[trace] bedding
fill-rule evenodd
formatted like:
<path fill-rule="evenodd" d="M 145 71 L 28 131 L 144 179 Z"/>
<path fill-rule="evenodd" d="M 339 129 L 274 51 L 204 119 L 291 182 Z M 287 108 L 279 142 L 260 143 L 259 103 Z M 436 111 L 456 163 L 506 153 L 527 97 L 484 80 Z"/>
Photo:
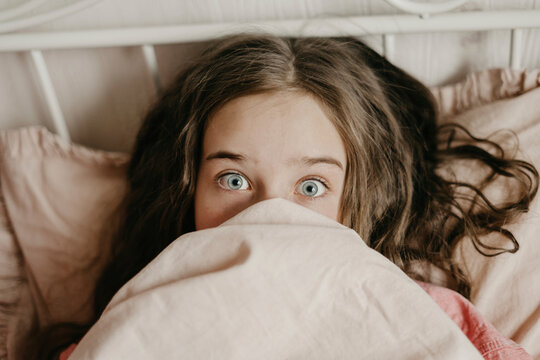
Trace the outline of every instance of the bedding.
<path fill-rule="evenodd" d="M 30 127 L 0 132 L 0 182 L 1 186 L 0 207 L 0 250 L 0 260 L 4 277 L 0 278 L 0 328 L 6 328 L 5 332 L 0 334 L 0 359 L 20 359 L 21 340 L 37 328 L 59 321 L 82 321 L 91 315 L 91 304 L 90 298 L 96 277 L 106 259 L 98 256 L 106 253 L 108 234 L 104 226 L 117 207 L 125 188 L 123 174 L 128 157 L 124 154 L 97 151 L 65 142 L 42 127 Z"/>
<path fill-rule="evenodd" d="M 60 320 L 81 320 L 89 316 L 90 307 L 88 298 L 102 264 L 89 261 L 106 252 L 108 235 L 102 232 L 102 227 L 110 221 L 125 189 L 123 177 L 127 160 L 127 155 L 92 150 L 63 141 L 43 128 L 33 128 L 0 131 L 0 182 L 4 211 L 1 215 L 0 258 L 4 277 L 0 278 L 0 289 L 9 288 L 13 291 L 0 291 L 0 302 L 12 304 L 9 312 L 0 311 L 0 324 L 5 325 L 8 331 L 0 335 L 0 359 L 4 353 L 10 359 L 19 359 L 17 350 L 21 347 L 21 340 L 35 328 Z M 514 254 L 507 254 L 493 258 L 485 258 L 475 252 L 467 241 L 463 242 L 456 256 L 469 272 L 472 280 L 472 300 L 482 314 L 490 320 L 499 331 L 522 345 L 536 359 L 540 359 L 540 283 L 538 279 L 538 259 L 540 255 L 540 208 L 538 198 L 532 205 L 532 210 L 510 227 L 520 242 L 521 250 Z M 519 138 L 522 156 L 540 168 L 540 114 L 537 106 L 540 101 L 540 77 L 538 71 L 517 71 L 496 69 L 472 74 L 462 82 L 433 90 L 444 121 L 454 121 L 465 124 L 475 134 L 485 136 L 501 128 L 512 128 Z M 444 281 L 432 273 L 432 282 L 444 285 Z M 13 278 L 19 279 L 14 288 Z"/>
<path fill-rule="evenodd" d="M 319 214 L 286 200 L 272 199 L 255 204 L 217 228 L 189 233 L 176 240 L 114 296 L 100 319 L 78 345 L 69 359 L 151 359 L 180 357 L 187 359 L 394 359 L 482 359 L 480 355 L 459 329 L 419 286 L 387 259 L 367 246 L 355 232 Z"/>
<path fill-rule="evenodd" d="M 520 249 L 514 254 L 507 253 L 494 257 L 485 257 L 477 253 L 469 240 L 462 241 L 455 257 L 471 278 L 471 299 L 480 312 L 504 334 L 519 343 L 536 359 L 540 359 L 540 253 L 540 200 L 538 194 L 528 213 L 521 215 L 517 222 L 507 226 L 520 243 Z M 473 74 L 459 84 L 438 89 L 434 92 L 442 111 L 446 115 L 443 121 L 454 121 L 465 125 L 477 136 L 487 136 L 501 129 L 511 129 L 519 141 L 518 157 L 528 160 L 540 170 L 540 106 L 540 71 L 489 70 Z M 515 147 L 512 132 L 504 131 L 494 135 L 495 139 L 511 148 Z M 510 191 L 503 181 L 488 190 L 495 199 L 500 192 Z M 496 233 L 483 238 L 486 242 L 495 244 L 499 239 Z M 467 178 L 475 177 L 474 168 L 469 167 L 461 175 Z"/>
<path fill-rule="evenodd" d="M 89 312 L 88 294 L 92 289 L 87 286 L 89 279 L 94 279 L 101 264 L 105 259 L 100 254 L 106 253 L 106 234 L 101 229 L 120 200 L 125 186 L 122 174 L 127 157 L 121 154 L 96 151 L 59 141 L 43 128 L 25 128 L 12 137 L 8 131 L 1 134 L 2 168 L 0 177 L 7 210 L 26 264 L 26 273 L 33 291 L 39 292 L 33 295 L 44 303 L 36 303 L 41 324 L 71 319 L 84 320 Z M 38 309 L 46 303 L 46 308 Z"/>
<path fill-rule="evenodd" d="M 500 360 L 504 359 L 521 360 L 528 360 L 533 359 L 518 344 L 500 334 L 475 308 L 470 302 L 459 294 L 449 289 L 431 284 L 418 281 L 417 282 L 458 326 L 481 354 L 485 360 Z M 74 342 L 64 350 L 59 356 L 59 360 L 67 360 L 78 346 Z"/>

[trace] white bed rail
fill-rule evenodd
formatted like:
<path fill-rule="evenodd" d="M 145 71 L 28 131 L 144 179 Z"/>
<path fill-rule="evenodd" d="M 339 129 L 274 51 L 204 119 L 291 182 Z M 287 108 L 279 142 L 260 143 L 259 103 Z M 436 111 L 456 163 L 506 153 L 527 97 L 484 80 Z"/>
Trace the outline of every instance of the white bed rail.
<path fill-rule="evenodd" d="M 434 8 L 429 11 L 422 8 L 417 10 L 423 14 L 320 18 L 242 23 L 189 24 L 170 26 L 163 26 L 60 32 L 31 32 L 0 34 L 0 52 L 26 51 L 30 53 L 43 89 L 51 117 L 58 133 L 69 141 L 69 133 L 44 60 L 41 54 L 41 50 L 58 49 L 140 46 L 157 92 L 161 87 L 157 61 L 153 45 L 203 41 L 230 34 L 247 32 L 252 33 L 270 33 L 281 36 L 313 37 L 382 35 L 383 55 L 392 60 L 396 34 L 445 32 L 507 30 L 512 32 L 509 53 L 509 65 L 513 68 L 519 68 L 521 64 L 521 44 L 524 29 L 540 28 L 540 10 L 482 11 L 476 11 L 429 15 L 438 11 Z M 391 2 L 402 2 L 410 6 L 410 1 L 392 0 Z M 459 5 L 460 1 L 454 1 L 453 6 Z M 92 2 L 87 0 L 78 4 L 84 4 Z"/>
<path fill-rule="evenodd" d="M 56 131 L 61 137 L 70 142 L 70 137 L 67 125 L 64 117 L 52 82 L 41 51 L 37 50 L 32 50 L 30 54 L 40 82 L 41 88 L 45 97 L 48 109 Z"/>
<path fill-rule="evenodd" d="M 283 36 L 305 37 L 310 36 L 352 36 L 438 32 L 480 31 L 540 28 L 540 10 L 514 10 L 512 11 L 476 11 L 436 15 L 425 18 L 417 15 L 401 15 L 340 17 L 271 21 L 252 23 L 231 23 L 189 24 L 169 26 L 156 26 L 82 31 L 18 33 L 0 35 L 0 51 L 17 51 L 76 48 L 81 48 L 153 45 L 203 41 L 229 34 L 243 32 L 265 32 Z"/>

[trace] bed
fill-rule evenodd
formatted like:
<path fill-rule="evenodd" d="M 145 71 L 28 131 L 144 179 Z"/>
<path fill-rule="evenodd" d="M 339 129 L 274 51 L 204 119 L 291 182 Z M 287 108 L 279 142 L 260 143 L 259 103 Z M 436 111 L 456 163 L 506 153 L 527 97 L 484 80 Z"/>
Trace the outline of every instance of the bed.
<path fill-rule="evenodd" d="M 235 3 L 183 2 L 183 8 L 164 0 L 152 10 L 138 3 L 120 19 L 117 15 L 128 3 L 120 0 L 107 2 L 91 1 L 54 2 L 32 1 L 11 3 L 0 11 L 0 67 L 2 93 L 0 147 L 0 359 L 19 359 L 24 337 L 36 328 L 58 321 L 83 321 L 89 316 L 91 287 L 105 260 L 99 256 L 109 236 L 102 228 L 126 189 L 123 177 L 130 147 L 142 113 L 178 69 L 200 51 L 202 43 L 227 33 L 264 31 L 289 36 L 357 36 L 431 86 L 444 121 L 463 123 L 480 137 L 508 127 L 519 137 L 520 155 L 540 168 L 540 109 L 540 9 L 538 3 L 524 1 L 510 10 L 506 4 L 458 1 L 418 3 L 408 1 L 368 2 L 342 2 L 334 8 L 317 1 L 304 1 L 302 7 L 261 1 L 242 6 Z M 471 301 L 502 333 L 523 346 L 536 359 L 540 359 L 540 288 L 538 259 L 540 255 L 540 207 L 538 199 L 511 229 L 521 244 L 518 253 L 489 258 L 478 255 L 466 240 L 455 255 L 473 279 Z M 144 292 L 144 278 L 118 296 L 117 302 L 129 297 L 126 292 Z M 274 203 L 300 219 L 306 219 L 304 212 Z M 511 141 L 512 136 L 505 132 L 496 134 L 502 142 Z M 258 216 L 256 210 L 239 221 L 247 221 Z M 434 272 L 431 281 L 445 285 Z M 465 176 L 474 176 L 473 169 L 464 169 Z M 232 352 L 237 359 L 250 356 Z M 243 15 L 233 11 L 234 6 L 243 10 Z M 431 318 L 444 323 L 434 312 Z M 173 7 L 183 18 L 174 17 Z"/>

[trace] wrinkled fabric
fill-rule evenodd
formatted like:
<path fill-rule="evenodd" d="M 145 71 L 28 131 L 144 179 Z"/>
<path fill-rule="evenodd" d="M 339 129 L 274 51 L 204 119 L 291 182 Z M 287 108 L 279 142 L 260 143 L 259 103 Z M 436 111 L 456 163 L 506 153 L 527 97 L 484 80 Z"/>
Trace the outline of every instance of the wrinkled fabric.
<path fill-rule="evenodd" d="M 474 305 L 458 293 L 449 289 L 422 282 L 417 282 L 460 328 L 481 354 L 485 360 L 532 360 L 532 357 L 519 345 L 513 341 L 505 337 L 491 324 L 486 320 L 474 306 Z"/>
<path fill-rule="evenodd" d="M 258 203 L 216 228 L 189 233 L 176 240 L 115 295 L 98 321 L 80 342 L 69 360 L 91 359 L 331 359 L 483 359 L 479 353 L 458 327 L 421 288 L 385 257 L 368 247 L 354 231 L 326 217 L 296 204 L 280 199 L 274 199 Z"/>
<path fill-rule="evenodd" d="M 500 334 L 474 307 L 469 301 L 459 294 L 449 289 L 426 283 L 416 281 L 460 328 L 480 353 L 485 360 L 531 360 L 532 358 L 523 348 L 511 340 Z M 67 360 L 76 348 L 76 344 L 73 344 L 60 354 L 60 360 Z"/>

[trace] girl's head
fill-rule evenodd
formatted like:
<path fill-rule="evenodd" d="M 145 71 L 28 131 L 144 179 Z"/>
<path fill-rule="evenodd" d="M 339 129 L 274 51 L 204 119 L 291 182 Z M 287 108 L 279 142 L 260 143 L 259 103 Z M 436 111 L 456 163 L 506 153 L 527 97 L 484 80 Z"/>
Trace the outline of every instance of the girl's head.
<path fill-rule="evenodd" d="M 171 242 L 183 233 L 217 225 L 255 202 L 272 197 L 284 197 L 327 215 L 356 230 L 367 243 L 412 275 L 411 264 L 416 260 L 428 260 L 449 273 L 462 293 L 467 295 L 467 279 L 452 260 L 453 249 L 464 235 L 469 235 L 477 248 L 489 252 L 509 250 L 489 246 L 478 239 L 480 235 L 497 230 L 517 246 L 514 237 L 503 227 L 516 215 L 526 210 L 536 191 L 537 172 L 530 164 L 505 158 L 503 153 L 493 155 L 474 145 L 463 143 L 453 146 L 453 131 L 440 148 L 437 139 L 443 134 L 437 127 L 433 101 L 428 89 L 358 40 L 351 38 L 308 38 L 292 39 L 258 35 L 230 37 L 216 41 L 189 67 L 184 69 L 146 117 L 139 132 L 128 171 L 129 191 L 126 197 L 118 235 L 113 245 L 112 262 L 103 274 L 96 291 L 96 314 L 100 313 L 115 292 Z M 483 185 L 477 187 L 464 181 L 447 181 L 437 174 L 438 167 L 453 159 L 475 160 L 489 169 Z M 482 187 L 495 179 L 497 174 L 515 178 L 520 197 L 508 200 L 503 207 L 495 208 L 482 193 Z M 467 194 L 457 193 L 460 189 L 473 190 Z M 496 145 L 484 139 L 482 145 Z M 458 125 L 445 129 L 462 130 Z"/>
<path fill-rule="evenodd" d="M 296 202 L 339 221 L 341 200 L 347 163 L 346 151 L 340 136 L 318 101 L 309 94 L 298 90 L 289 90 L 258 93 L 237 98 L 226 103 L 209 118 L 204 134 L 194 202 L 196 230 L 217 226 L 240 211 L 259 201 L 272 198 L 282 198 Z"/>
<path fill-rule="evenodd" d="M 422 200 L 414 196 L 415 181 L 424 177 L 415 175 L 419 171 L 429 171 L 428 151 L 435 148 L 435 116 L 429 93 L 422 85 L 393 66 L 364 44 L 354 39 L 285 39 L 268 36 L 238 36 L 218 41 L 193 65 L 184 71 L 147 118 L 139 134 L 130 169 L 132 201 L 143 202 L 147 218 L 168 231 L 169 242 L 183 232 L 217 225 L 254 202 L 271 197 L 285 197 L 332 217 L 357 231 L 368 241 L 406 230 L 413 202 Z"/>

